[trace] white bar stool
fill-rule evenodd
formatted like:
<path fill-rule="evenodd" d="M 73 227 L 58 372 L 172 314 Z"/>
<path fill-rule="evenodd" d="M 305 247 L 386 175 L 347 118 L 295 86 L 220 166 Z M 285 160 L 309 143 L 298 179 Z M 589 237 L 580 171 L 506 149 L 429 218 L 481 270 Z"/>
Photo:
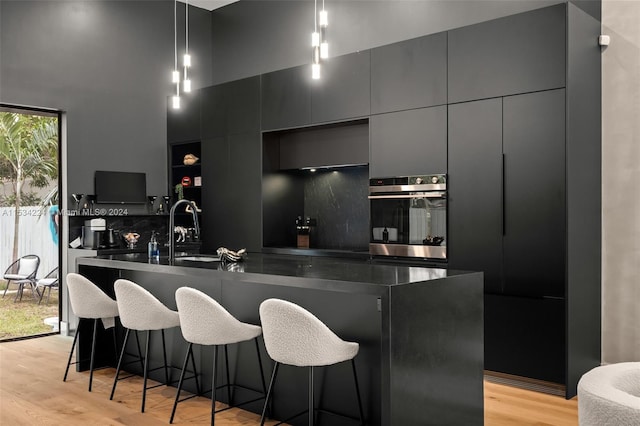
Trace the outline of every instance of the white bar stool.
<path fill-rule="evenodd" d="M 331 365 L 346 361 L 351 360 L 359 411 L 359 419 L 352 417 L 347 417 L 359 421 L 360 425 L 364 425 L 362 405 L 360 395 L 354 359 L 359 349 L 359 343 L 343 341 L 328 328 L 325 324 L 307 310 L 293 303 L 278 299 L 267 299 L 261 303 L 259 310 L 263 330 L 265 345 L 269 355 L 275 362 L 261 418 L 261 426 L 264 424 L 267 407 L 272 393 L 279 365 L 283 364 L 301 367 L 309 367 L 309 404 L 308 409 L 277 424 L 282 424 L 305 413 L 309 413 L 309 425 L 313 426 L 315 419 L 314 399 L 313 378 L 314 367 Z M 339 415 L 325 410 L 320 410 L 330 414 Z"/>
<path fill-rule="evenodd" d="M 88 389 L 91 393 L 92 387 L 98 319 L 102 319 L 103 323 L 105 329 L 113 328 L 114 347 L 117 355 L 116 339 L 115 334 L 115 319 L 119 314 L 117 303 L 106 294 L 92 282 L 83 276 L 75 273 L 69 273 L 66 278 L 67 287 L 72 311 L 79 319 L 78 327 L 76 331 L 67 364 L 63 380 L 66 381 L 70 365 L 79 363 L 87 360 L 81 360 L 71 363 L 72 356 L 80 333 L 80 322 L 84 320 L 93 319 L 93 332 L 90 362 L 90 376 Z"/>
<path fill-rule="evenodd" d="M 143 388 L 141 408 L 141 412 L 145 411 L 146 390 L 161 386 L 170 384 L 167 361 L 164 329 L 178 327 L 180 323 L 178 312 L 169 309 L 148 291 L 137 284 L 125 279 L 117 279 L 114 284 L 116 299 L 122 324 L 127 330 L 118 363 L 110 397 L 112 401 L 116 389 L 117 381 L 134 376 L 130 375 L 120 378 L 119 376 L 130 331 L 146 331 L 147 336 L 145 347 L 143 370 Z M 148 372 L 164 367 L 149 369 L 149 357 L 150 333 L 154 330 L 161 330 L 162 340 L 165 376 L 165 383 L 147 387 Z"/>
<path fill-rule="evenodd" d="M 176 297 L 181 329 L 184 339 L 189 343 L 182 370 L 170 420 L 172 424 L 178 402 L 197 396 L 193 395 L 180 400 L 179 398 L 190 353 L 193 362 L 192 348 L 193 344 L 214 346 L 213 359 L 211 425 L 214 425 L 215 413 L 237 406 L 244 405 L 265 398 L 267 393 L 258 341 L 258 337 L 263 333 L 260 326 L 240 322 L 215 300 L 201 291 L 187 287 L 181 287 L 176 292 Z M 235 384 L 230 383 L 227 345 L 241 342 L 254 340 L 256 349 L 262 387 L 262 391 Z M 220 345 L 224 345 L 226 366 L 227 384 L 220 386 L 216 386 L 217 353 Z M 233 405 L 231 397 L 231 386 L 244 388 L 261 394 L 261 397 Z M 229 407 L 218 410 L 215 409 L 216 395 L 216 389 L 227 387 Z"/>

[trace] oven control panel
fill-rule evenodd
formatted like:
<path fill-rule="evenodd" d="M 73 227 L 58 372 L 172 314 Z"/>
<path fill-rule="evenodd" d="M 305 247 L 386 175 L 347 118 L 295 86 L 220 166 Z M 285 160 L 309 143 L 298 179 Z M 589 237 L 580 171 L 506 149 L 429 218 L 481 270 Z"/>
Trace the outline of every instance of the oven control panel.
<path fill-rule="evenodd" d="M 439 184 L 441 185 L 446 184 L 446 174 L 430 174 L 426 175 L 406 176 L 396 177 L 374 178 L 370 179 L 370 186 L 385 186 L 408 185 L 430 185 Z"/>
<path fill-rule="evenodd" d="M 408 177 L 408 184 L 411 185 L 434 184 L 446 184 L 446 175 L 442 174 L 434 174 L 436 175 L 412 176 Z"/>

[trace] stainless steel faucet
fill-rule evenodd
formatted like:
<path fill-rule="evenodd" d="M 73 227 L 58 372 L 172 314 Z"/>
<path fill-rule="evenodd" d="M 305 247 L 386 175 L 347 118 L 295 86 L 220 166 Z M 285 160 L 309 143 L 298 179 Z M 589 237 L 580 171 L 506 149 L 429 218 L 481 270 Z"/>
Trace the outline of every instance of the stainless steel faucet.
<path fill-rule="evenodd" d="M 169 261 L 171 265 L 175 259 L 175 237 L 174 233 L 175 223 L 175 212 L 176 208 L 182 204 L 187 204 L 191 207 L 191 211 L 194 225 L 194 237 L 198 240 L 200 236 L 200 232 L 198 219 L 197 214 L 197 209 L 195 203 L 189 200 L 181 199 L 176 202 L 171 208 L 169 214 Z"/>

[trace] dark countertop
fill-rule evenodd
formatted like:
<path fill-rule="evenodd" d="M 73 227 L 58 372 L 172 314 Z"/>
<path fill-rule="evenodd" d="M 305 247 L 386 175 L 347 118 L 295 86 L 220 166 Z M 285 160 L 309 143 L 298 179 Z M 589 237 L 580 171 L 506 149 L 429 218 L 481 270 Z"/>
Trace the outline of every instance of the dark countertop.
<path fill-rule="evenodd" d="M 244 279 L 237 276 L 233 279 L 250 280 L 250 275 L 257 274 L 263 276 L 305 278 L 326 281 L 335 281 L 382 286 L 394 286 L 422 282 L 465 274 L 470 272 L 396 264 L 380 263 L 369 260 L 316 256 L 249 253 L 242 262 L 226 264 L 219 262 L 196 262 L 176 259 L 174 265 L 170 265 L 167 256 L 161 256 L 159 260 L 150 261 L 146 254 L 130 253 L 129 254 L 109 255 L 78 259 L 78 264 L 83 265 L 152 272 L 160 272 L 189 275 L 201 275 L 215 271 L 223 273 L 244 274 Z"/>

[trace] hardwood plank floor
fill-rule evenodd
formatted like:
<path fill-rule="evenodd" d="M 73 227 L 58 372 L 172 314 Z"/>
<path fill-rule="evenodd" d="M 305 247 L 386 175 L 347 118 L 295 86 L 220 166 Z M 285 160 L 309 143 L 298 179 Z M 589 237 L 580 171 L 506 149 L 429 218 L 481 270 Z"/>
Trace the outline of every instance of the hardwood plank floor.
<path fill-rule="evenodd" d="M 61 335 L 26 340 L 0 343 L 0 425 L 167 425 L 175 393 L 175 387 L 161 387 L 147 391 L 147 408 L 145 413 L 139 413 L 142 378 L 133 378 L 120 382 L 113 402 L 108 399 L 115 369 L 105 369 L 94 372 L 93 392 L 87 392 L 88 373 L 77 373 L 71 369 L 66 384 L 62 379 L 72 339 Z M 533 425 L 538 426 L 577 426 L 577 401 L 520 389 L 493 383 L 485 382 L 485 426 Z M 198 397 L 179 404 L 174 424 L 208 424 L 210 416 L 210 399 Z M 223 426 L 259 425 L 259 415 L 234 408 L 216 415 L 216 424 Z"/>

